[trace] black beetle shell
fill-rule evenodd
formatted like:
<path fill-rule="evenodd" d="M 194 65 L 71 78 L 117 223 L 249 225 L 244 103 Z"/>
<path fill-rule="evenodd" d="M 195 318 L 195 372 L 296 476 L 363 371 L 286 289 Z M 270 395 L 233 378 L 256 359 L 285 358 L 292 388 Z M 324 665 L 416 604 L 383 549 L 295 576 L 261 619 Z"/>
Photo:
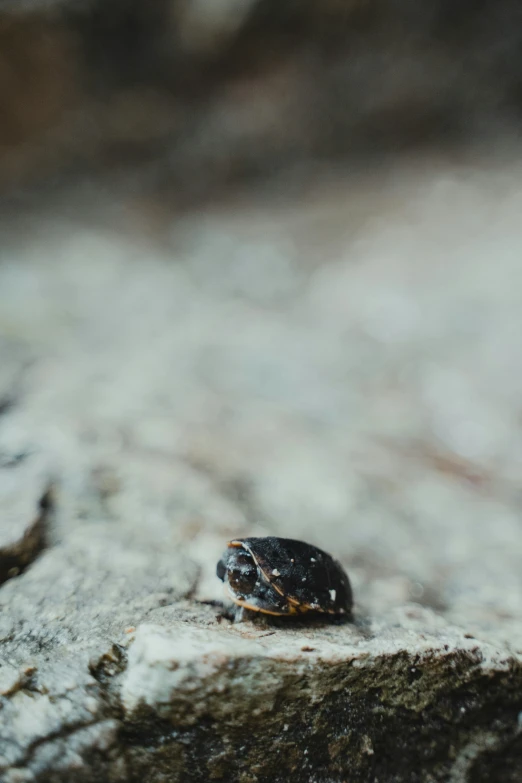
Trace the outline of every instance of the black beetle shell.
<path fill-rule="evenodd" d="M 258 611 L 280 615 L 316 612 L 338 615 L 349 614 L 352 606 L 352 591 L 348 577 L 341 565 L 325 552 L 314 546 L 297 540 L 272 537 L 252 537 L 232 540 L 217 568 L 217 575 L 225 581 L 228 568 L 233 568 L 239 549 L 250 554 L 259 570 L 259 578 L 251 591 L 240 594 L 231 589 L 231 594 L 236 603 Z"/>

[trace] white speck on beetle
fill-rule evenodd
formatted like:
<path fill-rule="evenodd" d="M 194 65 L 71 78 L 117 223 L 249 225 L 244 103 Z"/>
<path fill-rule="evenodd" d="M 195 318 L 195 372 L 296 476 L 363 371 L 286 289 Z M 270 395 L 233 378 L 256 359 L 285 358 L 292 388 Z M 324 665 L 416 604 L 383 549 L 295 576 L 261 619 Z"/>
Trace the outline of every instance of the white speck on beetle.
<path fill-rule="evenodd" d="M 280 571 L 279 573 L 278 569 L 273 569 L 271 573 L 275 576 L 280 576 Z"/>
<path fill-rule="evenodd" d="M 290 562 L 293 563 L 296 561 L 293 559 L 291 559 Z"/>
<path fill-rule="evenodd" d="M 302 582 L 306 582 L 306 577 L 303 577 L 302 580 Z"/>
<path fill-rule="evenodd" d="M 336 591 L 335 589 L 331 589 L 330 591 L 329 589 L 329 593 L 332 601 L 335 601 L 336 597 Z"/>
<path fill-rule="evenodd" d="M 316 558 L 311 557 L 310 560 L 310 562 L 316 562 Z"/>
<path fill-rule="evenodd" d="M 287 732 L 289 728 L 289 724 L 284 724 L 283 729 L 283 731 Z"/>

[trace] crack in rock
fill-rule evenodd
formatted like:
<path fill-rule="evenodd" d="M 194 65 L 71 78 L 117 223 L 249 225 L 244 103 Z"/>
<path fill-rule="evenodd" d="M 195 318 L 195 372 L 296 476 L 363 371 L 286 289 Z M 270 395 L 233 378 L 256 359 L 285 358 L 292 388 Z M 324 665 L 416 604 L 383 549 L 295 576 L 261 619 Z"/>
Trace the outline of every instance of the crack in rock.
<path fill-rule="evenodd" d="M 0 584 L 22 573 L 47 546 L 49 521 L 54 504 L 53 492 L 54 483 L 46 466 L 42 466 L 41 461 L 35 457 L 27 459 L 18 454 L 0 467 Z"/>

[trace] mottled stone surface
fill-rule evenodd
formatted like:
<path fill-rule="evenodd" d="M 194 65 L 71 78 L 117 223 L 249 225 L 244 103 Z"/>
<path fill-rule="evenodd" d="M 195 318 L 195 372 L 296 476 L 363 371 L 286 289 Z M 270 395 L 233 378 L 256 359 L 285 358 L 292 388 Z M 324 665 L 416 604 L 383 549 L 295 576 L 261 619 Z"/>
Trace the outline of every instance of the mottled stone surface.
<path fill-rule="evenodd" d="M 52 504 L 52 478 L 43 465 L 38 465 L 38 460 L 35 456 L 22 453 L 0 455 L 0 583 L 17 575 L 27 567 L 43 549 L 46 543 L 49 512 Z"/>
<path fill-rule="evenodd" d="M 51 206 L 52 217 L 20 217 L 15 227 L 3 226 L 0 251 L 0 400 L 0 440 L 2 497 L 12 497 L 10 471 L 27 471 L 14 496 L 23 506 L 14 543 L 35 520 L 42 493 L 41 472 L 29 473 L 33 459 L 53 481 L 53 513 L 47 517 L 45 544 L 32 563 L 0 587 L 0 777 L 1 783 L 227 781 L 434 783 L 519 782 L 522 773 L 522 555 L 520 419 L 522 304 L 520 163 L 515 158 L 472 165 L 463 160 L 410 162 L 323 187 L 295 202 L 248 203 L 178 218 L 157 244 L 138 237 L 130 222 L 122 235 L 106 227 L 119 208 L 98 196 L 100 220 L 75 219 L 71 203 Z M 303 538 L 334 553 L 350 572 L 356 600 L 354 623 L 338 626 L 230 622 L 221 612 L 222 585 L 214 575 L 215 563 L 228 536 L 264 533 Z"/>

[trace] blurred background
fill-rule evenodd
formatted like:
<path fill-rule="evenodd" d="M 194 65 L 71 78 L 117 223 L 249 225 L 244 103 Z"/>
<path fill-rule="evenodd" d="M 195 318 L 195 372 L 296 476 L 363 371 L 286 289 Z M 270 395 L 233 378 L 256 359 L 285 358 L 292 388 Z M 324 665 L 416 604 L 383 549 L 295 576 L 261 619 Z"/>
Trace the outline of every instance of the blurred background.
<path fill-rule="evenodd" d="M 522 157 L 519 137 L 522 105 L 522 6 L 512 0 L 201 0 L 3 0 L 0 4 L 0 439 L 3 452 L 42 450 L 60 467 L 65 501 L 54 536 L 58 540 L 83 529 L 86 543 L 109 522 L 128 541 L 140 530 L 167 547 L 182 546 L 208 576 L 227 537 L 249 531 L 303 538 L 334 552 L 349 567 L 362 608 L 386 616 L 402 603 L 419 605 L 484 634 L 493 625 L 508 643 L 522 645 L 522 441 Z M 201 597 L 212 597 L 213 585 L 202 580 Z"/>

